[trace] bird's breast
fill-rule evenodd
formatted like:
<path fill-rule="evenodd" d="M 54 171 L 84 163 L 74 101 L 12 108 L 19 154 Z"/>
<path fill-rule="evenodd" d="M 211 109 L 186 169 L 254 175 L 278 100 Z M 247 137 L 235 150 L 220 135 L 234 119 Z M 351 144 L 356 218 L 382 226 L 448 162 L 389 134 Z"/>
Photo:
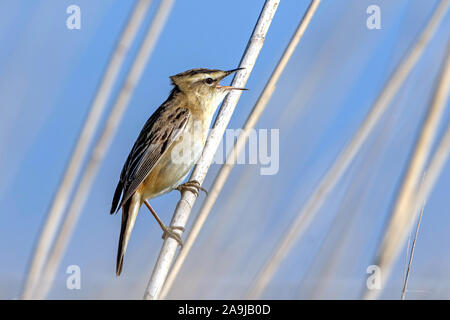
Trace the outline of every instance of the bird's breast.
<path fill-rule="evenodd" d="M 153 198 L 168 192 L 175 188 L 184 181 L 190 170 L 200 157 L 206 140 L 207 132 L 201 122 L 196 122 L 194 119 L 188 122 L 185 128 L 176 141 L 175 140 L 166 151 L 147 177 L 142 184 L 142 192 L 145 199 Z"/>

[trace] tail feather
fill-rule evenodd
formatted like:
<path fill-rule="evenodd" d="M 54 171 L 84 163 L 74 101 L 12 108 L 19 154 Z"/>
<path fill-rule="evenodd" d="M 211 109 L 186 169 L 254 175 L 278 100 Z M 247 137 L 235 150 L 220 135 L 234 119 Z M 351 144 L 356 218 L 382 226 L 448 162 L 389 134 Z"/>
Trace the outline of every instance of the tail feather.
<path fill-rule="evenodd" d="M 120 235 L 118 247 L 116 269 L 116 275 L 118 276 L 122 273 L 123 261 L 131 233 L 134 226 L 135 222 L 139 209 L 141 205 L 138 195 L 134 194 L 122 207 L 122 219 Z"/>

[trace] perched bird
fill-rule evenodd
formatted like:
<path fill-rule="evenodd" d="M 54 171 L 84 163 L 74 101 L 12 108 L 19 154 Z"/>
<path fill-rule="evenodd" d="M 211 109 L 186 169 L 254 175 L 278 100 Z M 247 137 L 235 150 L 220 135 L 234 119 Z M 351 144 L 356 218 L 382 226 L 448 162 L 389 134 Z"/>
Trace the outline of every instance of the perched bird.
<path fill-rule="evenodd" d="M 117 257 L 116 274 L 120 275 L 122 269 L 124 256 L 127 246 L 139 209 L 143 203 L 147 206 L 163 230 L 163 239 L 167 236 L 173 237 L 182 245 L 181 236 L 173 230 L 185 230 L 181 227 L 168 227 L 164 224 L 150 205 L 147 200 L 162 195 L 171 191 L 188 189 L 197 194 L 199 190 L 204 190 L 197 181 L 192 181 L 182 184 L 190 170 L 198 160 L 203 150 L 212 118 L 219 104 L 230 91 L 235 89 L 242 90 L 246 89 L 220 85 L 220 80 L 242 68 L 227 71 L 206 69 L 192 69 L 170 77 L 171 81 L 174 86 L 168 98 L 153 114 L 146 122 L 137 139 L 123 167 L 118 184 L 115 191 L 110 212 L 112 214 L 122 208 L 122 218 Z"/>

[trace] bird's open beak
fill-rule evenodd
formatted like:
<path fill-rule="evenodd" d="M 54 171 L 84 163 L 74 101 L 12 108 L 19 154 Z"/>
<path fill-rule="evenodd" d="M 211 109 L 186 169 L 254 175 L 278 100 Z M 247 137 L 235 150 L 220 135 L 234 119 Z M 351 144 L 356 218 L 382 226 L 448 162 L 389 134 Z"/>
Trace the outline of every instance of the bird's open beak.
<path fill-rule="evenodd" d="M 222 88 L 228 90 L 249 90 L 246 88 L 241 88 L 229 86 L 222 86 L 219 84 L 217 84 L 217 88 Z M 235 69 L 234 69 L 226 71 L 226 73 L 225 77 L 240 70 L 246 69 L 244 68 L 237 68 Z"/>
<path fill-rule="evenodd" d="M 217 85 L 217 88 L 222 88 L 228 90 L 249 90 L 246 88 L 241 88 L 229 86 L 225 86 Z"/>

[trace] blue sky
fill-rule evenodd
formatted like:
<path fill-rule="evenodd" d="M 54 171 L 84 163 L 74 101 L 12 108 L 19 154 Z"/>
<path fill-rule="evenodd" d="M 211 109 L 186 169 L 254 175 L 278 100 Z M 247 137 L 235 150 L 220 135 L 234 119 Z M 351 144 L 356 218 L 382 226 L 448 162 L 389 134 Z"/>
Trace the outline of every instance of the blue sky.
<path fill-rule="evenodd" d="M 260 176 L 258 165 L 239 165 L 234 169 L 174 287 L 171 298 L 241 298 L 255 274 L 319 180 L 358 127 L 390 74 L 424 26 L 438 2 L 427 0 L 323 0 L 258 124 L 258 128 L 280 130 L 280 171 L 274 176 Z M 52 0 L 30 1 L 5 0 L 0 3 L 0 128 L 0 215 L 4 216 L 0 229 L 0 299 L 18 298 L 37 237 L 115 43 L 134 3 L 130 0 Z M 170 91 L 169 76 L 194 67 L 231 69 L 237 66 L 264 1 L 195 1 L 177 0 L 100 170 L 49 297 L 66 299 L 93 298 L 141 298 L 161 244 L 161 231 L 151 216 L 141 210 L 130 243 L 122 276 L 117 279 L 114 273 L 120 216 L 109 216 L 109 206 L 122 165 L 144 122 L 165 99 Z M 306 234 L 286 259 L 267 290 L 265 298 L 308 298 L 314 294 L 328 298 L 357 298 L 367 276 L 365 270 L 370 261 L 429 101 L 449 37 L 450 17 L 448 13 L 436 35 L 387 112 Z M 450 168 L 447 164 L 426 206 L 410 282 L 409 298 L 450 298 L 449 212 Z M 282 0 L 247 86 L 251 90 L 243 93 L 228 127 L 241 127 L 309 3 L 305 0 Z M 151 202 L 164 221 L 169 221 L 179 195 L 175 191 Z M 383 298 L 399 297 L 404 264 L 403 256 L 399 261 Z M 82 273 L 82 290 L 66 290 L 66 267 L 72 264 L 80 265 Z M 66 9 L 71 3 L 81 7 L 82 30 L 67 30 Z M 366 9 L 371 3 L 381 7 L 381 30 L 368 30 Z M 109 105 L 109 111 L 138 47 L 135 43 L 127 59 Z M 220 166 L 213 164 L 204 185 L 208 189 Z M 150 23 L 159 1 L 153 1 L 144 26 Z M 341 252 L 337 260 L 330 261 L 334 249 L 339 243 Z M 198 211 L 205 195 L 200 195 L 193 212 Z M 325 288 L 320 287 L 315 278 L 329 281 Z M 441 122 L 448 123 L 450 114 L 448 110 Z M 327 233 L 342 224 L 341 232 Z M 140 30 L 138 43 L 145 34 Z"/>

